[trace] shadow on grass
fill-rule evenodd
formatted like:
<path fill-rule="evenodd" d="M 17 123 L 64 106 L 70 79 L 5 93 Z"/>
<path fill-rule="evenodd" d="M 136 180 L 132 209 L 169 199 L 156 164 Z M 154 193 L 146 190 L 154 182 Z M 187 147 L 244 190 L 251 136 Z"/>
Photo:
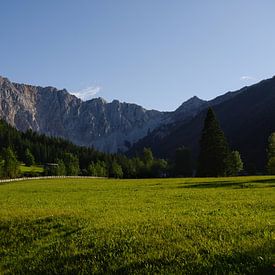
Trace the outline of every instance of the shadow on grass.
<path fill-rule="evenodd" d="M 275 179 L 258 179 L 260 180 L 256 180 L 240 181 L 207 181 L 195 183 L 194 182 L 188 183 L 185 182 L 178 186 L 180 188 L 219 188 L 232 187 L 237 189 L 250 188 L 260 188 L 275 187 Z"/>
<path fill-rule="evenodd" d="M 150 253 L 151 247 L 147 247 L 145 240 L 132 238 L 132 232 L 128 231 L 114 238 L 106 238 L 109 232 L 93 231 L 86 235 L 82 232 L 77 220 L 63 217 L 50 217 L 25 222 L 15 221 L 1 224 L 0 233 L 0 249 L 0 257 L 0 270 L 7 274 L 154 274 L 158 273 L 169 274 L 274 274 L 270 254 L 269 242 L 253 250 L 241 251 L 233 251 L 229 254 L 215 254 L 202 246 L 194 252 L 178 250 L 171 253 Z M 156 243 L 155 250 L 160 250 Z"/>
<path fill-rule="evenodd" d="M 243 188 L 241 187 L 245 184 L 238 182 L 227 181 L 217 182 L 209 181 L 209 182 L 191 183 L 183 183 L 185 184 L 178 186 L 181 188 L 210 188 L 227 187 L 234 187 Z"/>
<path fill-rule="evenodd" d="M 237 252 L 230 255 L 210 255 L 207 250 L 199 251 L 199 254 L 190 254 L 176 255 L 173 257 L 166 256 L 151 258 L 153 256 L 144 257 L 145 251 L 133 261 L 127 261 L 130 251 L 121 249 L 119 240 L 112 248 L 106 244 L 104 246 L 94 247 L 94 249 L 73 253 L 67 252 L 69 250 L 67 246 L 57 247 L 52 246 L 40 260 L 27 258 L 21 263 L 20 269 L 16 271 L 26 274 L 210 274 L 253 274 L 257 275 L 264 274 L 269 275 L 274 274 L 274 269 L 268 256 L 259 256 L 266 252 L 264 247 L 253 251 L 248 251 L 241 253 Z M 29 266 L 33 266 L 30 273 Z M 198 257 L 201 259 L 199 262 Z"/>
<path fill-rule="evenodd" d="M 273 184 L 275 187 L 275 178 L 271 179 L 262 179 L 250 181 L 250 183 L 264 183 Z"/>
<path fill-rule="evenodd" d="M 119 246 L 120 242 L 114 243 L 112 247 L 107 244 L 89 250 L 85 249 L 76 252 L 70 251 L 69 245 L 62 245 L 54 244 L 39 251 L 40 256 L 36 256 L 21 258 L 17 264 L 11 267 L 11 273 L 18 274 L 210 274 L 264 274 L 268 275 L 274 274 L 274 269 L 268 256 L 258 256 L 263 254 L 265 249 L 261 248 L 255 251 L 247 251 L 243 253 L 233 253 L 230 255 L 210 255 L 207 250 L 199 251 L 199 255 L 191 254 L 176 255 L 171 257 L 164 256 L 151 258 L 153 256 L 143 257 L 147 252 L 143 251 L 140 257 L 135 257 L 135 260 L 128 261 L 128 256 L 132 253 L 131 250 L 121 250 Z"/>
<path fill-rule="evenodd" d="M 146 274 L 155 274 L 159 273 L 170 274 L 237 274 L 271 275 L 275 273 L 275 269 L 272 265 L 272 262 L 259 256 L 257 257 L 260 251 L 251 251 L 244 253 L 238 253 L 230 255 L 219 255 L 210 257 L 210 255 L 201 253 L 200 256 L 204 261 L 200 263 L 196 262 L 197 255 L 190 255 L 185 258 L 179 259 L 171 259 L 163 258 L 146 260 L 145 262 L 134 262 L 112 271 L 113 274 L 129 274 L 133 273 Z"/>

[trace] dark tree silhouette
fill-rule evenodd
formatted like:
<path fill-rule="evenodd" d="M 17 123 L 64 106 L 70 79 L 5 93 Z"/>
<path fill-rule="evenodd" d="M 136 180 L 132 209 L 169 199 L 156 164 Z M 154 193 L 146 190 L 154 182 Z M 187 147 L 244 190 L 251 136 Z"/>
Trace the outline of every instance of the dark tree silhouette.
<path fill-rule="evenodd" d="M 230 168 L 230 152 L 229 147 L 223 132 L 220 127 L 218 121 L 212 108 L 209 108 L 205 120 L 201 138 L 200 141 L 200 150 L 197 175 L 202 177 L 213 176 L 215 177 L 220 176 L 226 176 L 228 171 Z"/>

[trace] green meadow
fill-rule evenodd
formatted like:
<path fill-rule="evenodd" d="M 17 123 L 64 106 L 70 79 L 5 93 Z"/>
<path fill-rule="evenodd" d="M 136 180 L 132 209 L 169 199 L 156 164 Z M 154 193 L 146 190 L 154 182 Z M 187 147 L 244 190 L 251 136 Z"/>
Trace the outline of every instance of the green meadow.
<path fill-rule="evenodd" d="M 43 172 L 44 171 L 43 166 L 42 166 L 37 165 L 27 166 L 23 164 L 21 164 L 19 168 L 22 175 L 23 174 L 27 173 L 31 174 L 36 173 L 37 175 L 41 175 Z"/>
<path fill-rule="evenodd" d="M 275 177 L 239 177 L 235 178 L 155 179 L 125 180 L 101 179 L 46 179 L 0 184 L 0 274 L 149 274 L 153 273 L 164 274 L 272 274 L 274 261 L 274 233 L 273 228 L 275 208 Z"/>

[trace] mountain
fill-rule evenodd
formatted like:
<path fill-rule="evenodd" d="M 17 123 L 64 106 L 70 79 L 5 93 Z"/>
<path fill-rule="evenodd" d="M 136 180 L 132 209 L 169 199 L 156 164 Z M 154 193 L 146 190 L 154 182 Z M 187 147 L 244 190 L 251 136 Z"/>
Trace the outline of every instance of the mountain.
<path fill-rule="evenodd" d="M 65 89 L 59 90 L 53 87 L 42 87 L 23 84 L 13 83 L 6 78 L 0 77 L 0 117 L 19 130 L 24 131 L 31 129 L 37 132 L 45 134 L 49 136 L 58 136 L 69 140 L 78 145 L 92 146 L 102 151 L 109 152 L 125 151 L 130 145 L 146 135 L 150 131 L 161 124 L 167 114 L 153 110 L 147 110 L 135 104 L 122 103 L 116 100 L 108 103 L 101 98 L 97 98 L 84 102 L 67 92 Z"/>
<path fill-rule="evenodd" d="M 93 147 L 101 151 L 114 153 L 112 152 L 126 151 L 136 142 L 157 128 L 164 128 L 179 121 L 185 121 L 194 117 L 208 102 L 196 97 L 193 97 L 185 102 L 174 112 L 162 112 L 154 110 L 147 110 L 137 104 L 122 103 L 117 100 L 107 103 L 103 98 L 97 98 L 87 101 L 83 101 L 75 96 L 70 94 L 66 89 L 60 90 L 53 87 L 44 87 L 14 83 L 3 77 L 0 77 L 0 117 L 16 128 L 21 131 L 25 131 L 29 129 L 50 136 L 55 136 L 64 138 L 78 145 Z"/>
<path fill-rule="evenodd" d="M 195 160 L 199 150 L 199 142 L 207 107 L 212 106 L 228 139 L 232 149 L 239 150 L 248 170 L 254 170 L 263 171 L 265 165 L 265 161 L 267 139 L 270 134 L 275 131 L 275 77 L 262 81 L 249 87 L 245 87 L 235 92 L 230 92 L 209 102 L 202 103 L 197 114 L 193 118 L 180 120 L 175 123 L 166 126 L 164 135 L 161 127 L 154 130 L 154 131 L 134 145 L 128 154 L 133 154 L 145 147 L 151 147 L 156 156 L 172 158 L 177 147 L 184 146 L 190 148 Z"/>
<path fill-rule="evenodd" d="M 247 165 L 259 169 L 263 169 L 265 161 L 265 149 L 267 137 L 274 130 L 275 106 L 274 100 L 275 90 L 275 78 L 268 79 L 249 87 L 245 87 L 237 91 L 227 93 L 209 101 L 202 100 L 195 96 L 183 103 L 173 112 L 162 112 L 154 110 L 147 110 L 137 104 L 122 103 L 117 100 L 107 103 L 103 98 L 96 98 L 85 102 L 71 94 L 66 89 L 60 90 L 53 87 L 44 87 L 14 83 L 0 76 L 0 117 L 21 131 L 32 130 L 49 136 L 62 137 L 78 145 L 92 147 L 105 152 L 113 152 L 126 151 L 130 148 L 129 154 L 134 154 L 146 147 L 151 147 L 157 157 L 172 157 L 177 147 L 184 145 L 191 149 L 195 160 L 198 153 L 198 143 L 206 110 L 210 105 L 214 108 L 232 148 L 239 150 Z"/>
<path fill-rule="evenodd" d="M 174 132 L 182 126 L 191 120 L 203 110 L 209 107 L 212 107 L 231 99 L 232 98 L 241 93 L 247 88 L 245 87 L 240 90 L 233 92 L 228 92 L 211 100 L 207 101 L 201 99 L 196 96 L 194 96 L 185 102 L 173 112 L 167 114 L 161 125 L 155 128 L 155 130 L 135 144 L 129 149 L 128 154 L 131 155 L 135 154 L 139 150 L 144 147 L 152 147 L 155 145 L 157 146 L 159 140 L 163 139 L 168 136 L 173 132 Z"/>

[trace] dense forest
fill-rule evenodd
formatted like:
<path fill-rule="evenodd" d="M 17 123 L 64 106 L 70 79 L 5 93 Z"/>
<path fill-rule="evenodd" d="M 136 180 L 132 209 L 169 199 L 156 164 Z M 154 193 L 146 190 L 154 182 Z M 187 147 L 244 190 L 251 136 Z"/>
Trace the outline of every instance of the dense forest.
<path fill-rule="evenodd" d="M 19 172 L 10 173 L 6 171 L 8 163 L 11 162 L 10 166 L 13 167 L 12 163 L 15 161 L 19 164 L 23 163 L 27 165 L 38 164 L 44 166 L 44 175 L 75 175 L 126 178 L 157 177 L 161 177 L 166 176 L 168 168 L 168 163 L 164 160 L 154 158 L 150 149 L 145 148 L 141 155 L 130 159 L 123 155 L 117 154 L 109 154 L 100 152 L 92 148 L 78 146 L 68 141 L 58 137 L 51 137 L 31 131 L 21 132 L 17 130 L 2 120 L 0 122 L 0 146 L 2 173 L 2 177 L 12 177 L 19 176 Z"/>

